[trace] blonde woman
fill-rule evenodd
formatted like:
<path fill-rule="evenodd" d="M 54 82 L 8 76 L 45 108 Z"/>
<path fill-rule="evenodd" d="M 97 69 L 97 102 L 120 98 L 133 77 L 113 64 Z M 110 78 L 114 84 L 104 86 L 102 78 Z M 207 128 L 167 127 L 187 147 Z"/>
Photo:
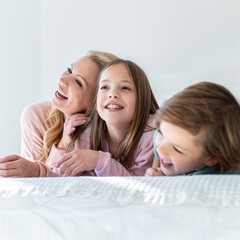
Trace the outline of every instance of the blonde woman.
<path fill-rule="evenodd" d="M 75 145 L 76 140 L 88 127 L 90 121 L 89 117 L 93 110 L 89 107 L 92 99 L 98 76 L 102 68 L 109 62 L 118 58 L 112 54 L 98 51 L 91 51 L 86 55 L 71 65 L 61 76 L 59 80 L 58 90 L 55 93 L 51 102 L 45 102 L 29 106 L 23 112 L 21 121 L 22 131 L 22 143 L 21 156 L 13 155 L 0 159 L 0 176 L 11 177 L 42 177 L 56 175 L 50 171 L 55 165 L 58 158 L 58 154 L 68 151 Z M 89 140 L 83 136 L 83 140 L 78 147 L 83 148 L 87 145 Z"/>

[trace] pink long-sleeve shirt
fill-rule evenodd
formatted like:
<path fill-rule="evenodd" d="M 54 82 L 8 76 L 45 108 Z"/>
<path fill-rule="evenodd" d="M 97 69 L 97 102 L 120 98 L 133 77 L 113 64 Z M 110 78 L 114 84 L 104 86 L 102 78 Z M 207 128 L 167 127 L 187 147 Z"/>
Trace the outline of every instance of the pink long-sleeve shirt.
<path fill-rule="evenodd" d="M 44 102 L 40 103 L 34 104 L 25 108 L 22 114 L 21 121 L 22 137 L 21 156 L 29 160 L 36 161 L 40 167 L 40 177 L 59 176 L 59 172 L 56 166 L 57 162 L 61 159 L 65 151 L 59 149 L 54 145 L 45 164 L 39 161 L 39 160 L 42 155 L 43 137 L 48 128 L 47 119 L 51 106 L 51 102 Z M 87 173 L 88 175 L 97 176 L 143 176 L 147 168 L 151 167 L 154 155 L 153 148 L 153 138 L 154 130 L 149 130 L 149 127 L 143 134 L 139 142 L 134 156 L 135 164 L 131 167 L 127 169 L 125 167 L 112 157 L 109 151 L 108 142 L 105 140 L 104 149 L 105 152 L 101 151 L 96 168 L 92 171 Z M 91 127 L 88 127 L 81 135 L 75 144 L 75 149 L 87 150 L 90 149 L 90 137 Z M 79 175 L 86 175 L 86 171 L 78 174 Z M 148 124 L 151 126 L 151 116 Z"/>

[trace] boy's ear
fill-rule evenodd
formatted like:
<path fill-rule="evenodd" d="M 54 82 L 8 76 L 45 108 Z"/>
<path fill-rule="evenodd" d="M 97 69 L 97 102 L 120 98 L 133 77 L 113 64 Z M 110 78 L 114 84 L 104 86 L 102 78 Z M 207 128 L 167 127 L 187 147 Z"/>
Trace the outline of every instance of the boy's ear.
<path fill-rule="evenodd" d="M 205 163 L 205 165 L 209 167 L 217 164 L 218 162 L 215 160 L 211 158 L 208 158 Z"/>

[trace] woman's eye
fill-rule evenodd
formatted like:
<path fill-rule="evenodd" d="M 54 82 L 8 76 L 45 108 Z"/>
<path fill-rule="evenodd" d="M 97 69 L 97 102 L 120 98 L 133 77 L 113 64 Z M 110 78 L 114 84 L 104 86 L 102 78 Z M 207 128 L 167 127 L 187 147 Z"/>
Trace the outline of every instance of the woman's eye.
<path fill-rule="evenodd" d="M 175 147 L 173 145 L 173 148 L 177 153 L 182 154 L 184 154 L 182 152 Z"/>
<path fill-rule="evenodd" d="M 71 68 L 67 68 L 67 72 L 70 74 L 72 74 L 72 69 Z"/>
<path fill-rule="evenodd" d="M 82 87 L 82 83 L 78 80 L 77 79 L 75 80 L 78 86 Z"/>

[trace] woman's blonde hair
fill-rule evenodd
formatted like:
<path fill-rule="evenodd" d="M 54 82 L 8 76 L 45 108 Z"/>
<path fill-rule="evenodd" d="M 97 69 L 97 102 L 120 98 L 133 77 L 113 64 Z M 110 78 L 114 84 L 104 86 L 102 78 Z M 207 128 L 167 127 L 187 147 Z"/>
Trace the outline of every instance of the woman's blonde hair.
<path fill-rule="evenodd" d="M 124 64 L 133 80 L 136 90 L 136 105 L 135 109 L 134 118 L 132 122 L 128 133 L 123 141 L 118 148 L 117 155 L 118 159 L 121 164 L 127 168 L 131 167 L 134 163 L 134 155 L 139 141 L 147 125 L 149 114 L 155 114 L 157 109 L 159 108 L 158 104 L 154 96 L 150 85 L 147 77 L 143 70 L 139 66 L 132 62 L 128 60 L 123 60 L 119 59 L 113 61 L 106 66 L 102 71 L 99 77 L 100 80 L 102 72 L 111 66 L 117 64 Z M 96 110 L 94 118 L 94 123 L 92 131 L 91 140 L 92 144 L 91 148 L 94 150 L 103 150 L 103 143 L 104 139 L 107 139 L 107 130 L 106 121 L 102 120 Z M 96 102 L 98 86 L 95 91 L 95 102 Z M 149 130 L 151 129 L 149 126 Z"/>
<path fill-rule="evenodd" d="M 205 155 L 218 162 L 219 173 L 222 173 L 230 169 L 234 170 L 239 169 L 240 165 L 240 105 L 231 92 L 221 85 L 209 82 L 201 82 L 190 86 L 175 95 L 164 103 L 156 115 L 157 124 L 159 126 L 162 120 L 171 123 L 184 129 L 196 135 L 203 130 L 204 136 L 199 143 L 203 150 Z"/>
<path fill-rule="evenodd" d="M 47 118 L 49 128 L 48 129 L 45 133 L 43 139 L 42 156 L 39 161 L 46 162 L 52 147 L 55 143 L 57 145 L 61 139 L 62 138 L 64 121 L 65 119 L 64 114 L 60 111 L 59 110 L 52 107 L 49 113 L 48 120 Z M 99 51 L 89 51 L 87 55 L 90 59 L 94 62 L 102 69 L 106 66 L 106 64 L 112 61 L 113 60 L 118 59 L 118 57 L 110 53 Z M 68 151 L 73 148 L 74 144 L 76 140 L 79 136 L 86 128 L 88 124 L 85 124 L 85 125 L 77 127 L 74 133 L 73 138 L 66 151 Z M 93 114 L 92 104 L 91 103 L 89 107 L 87 110 L 85 116 L 89 116 Z"/>

